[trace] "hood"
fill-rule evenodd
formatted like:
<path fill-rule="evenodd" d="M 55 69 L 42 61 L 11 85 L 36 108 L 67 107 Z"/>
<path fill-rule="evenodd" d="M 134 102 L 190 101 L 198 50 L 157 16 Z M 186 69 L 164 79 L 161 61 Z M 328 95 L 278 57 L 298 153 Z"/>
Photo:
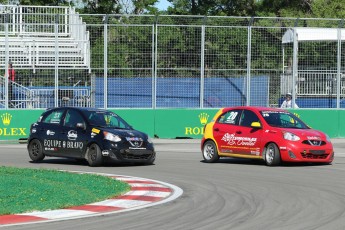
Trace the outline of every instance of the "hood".
<path fill-rule="evenodd" d="M 123 138 L 129 139 L 130 138 L 142 138 L 142 140 L 146 140 L 147 139 L 147 135 L 144 133 L 140 131 L 132 129 L 118 129 L 104 128 L 100 128 L 104 131 L 112 133 L 117 135 Z"/>
<path fill-rule="evenodd" d="M 294 134 L 299 136 L 302 140 L 325 140 L 327 139 L 325 134 L 322 132 L 317 130 L 309 129 L 282 129 L 282 131 L 290 132 Z"/>

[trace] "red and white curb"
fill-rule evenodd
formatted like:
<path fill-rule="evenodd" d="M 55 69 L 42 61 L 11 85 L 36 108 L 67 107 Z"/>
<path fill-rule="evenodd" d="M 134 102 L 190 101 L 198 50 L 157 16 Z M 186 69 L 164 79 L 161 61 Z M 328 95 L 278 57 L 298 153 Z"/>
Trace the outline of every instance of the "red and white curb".
<path fill-rule="evenodd" d="M 0 227 L 4 226 L 28 224 L 47 222 L 63 220 L 82 218 L 93 216 L 109 214 L 134 210 L 148 207 L 168 202 L 178 198 L 183 193 L 182 189 L 174 185 L 159 181 L 142 178 L 119 175 L 94 173 L 98 175 L 108 176 L 112 178 L 126 182 L 131 186 L 131 190 L 125 194 L 111 199 L 84 205 L 61 209 L 46 211 L 38 211 L 27 213 L 8 215 L 0 215 Z M 76 172 L 79 173 L 87 173 L 85 172 Z"/>

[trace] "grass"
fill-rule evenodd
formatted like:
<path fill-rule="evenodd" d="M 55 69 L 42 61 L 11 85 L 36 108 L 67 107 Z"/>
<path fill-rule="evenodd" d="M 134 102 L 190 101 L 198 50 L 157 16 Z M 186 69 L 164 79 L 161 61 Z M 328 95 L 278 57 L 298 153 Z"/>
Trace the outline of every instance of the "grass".
<path fill-rule="evenodd" d="M 43 211 L 64 208 L 86 204 L 99 201 L 120 195 L 130 190 L 130 186 L 126 183 L 105 176 L 90 174 L 82 174 L 65 172 L 61 171 L 42 169 L 35 169 L 7 167 L 0 167 L 0 215 L 11 214 L 15 214 L 34 211 Z"/>

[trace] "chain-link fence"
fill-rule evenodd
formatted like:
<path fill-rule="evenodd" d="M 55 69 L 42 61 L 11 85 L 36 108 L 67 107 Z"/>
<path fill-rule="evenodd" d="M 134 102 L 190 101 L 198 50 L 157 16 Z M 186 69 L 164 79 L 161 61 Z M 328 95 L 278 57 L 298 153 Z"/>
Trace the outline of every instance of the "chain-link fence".
<path fill-rule="evenodd" d="M 2 6 L 0 21 L 0 65 L 3 70 L 3 76 L 0 80 L 0 108 L 45 108 L 65 105 L 74 106 L 87 106 L 105 108 L 216 108 L 241 105 L 280 107 L 286 94 L 292 93 L 292 105 L 296 105 L 300 108 L 345 108 L 345 67 L 344 48 L 345 32 L 342 19 L 319 19 L 232 17 L 125 15 L 79 15 L 72 7 Z M 12 80 L 12 67 L 15 71 L 15 78 Z"/>

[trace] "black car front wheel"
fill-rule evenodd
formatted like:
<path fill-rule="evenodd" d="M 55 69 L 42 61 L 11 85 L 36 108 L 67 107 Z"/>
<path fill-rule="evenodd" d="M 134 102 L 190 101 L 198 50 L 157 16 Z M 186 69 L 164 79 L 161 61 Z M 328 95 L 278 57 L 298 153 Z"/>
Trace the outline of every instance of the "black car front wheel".
<path fill-rule="evenodd" d="M 30 141 L 28 148 L 29 156 L 33 162 L 38 162 L 43 160 L 45 156 L 43 153 L 43 149 L 42 145 L 39 140 L 35 139 L 34 139 Z"/>
<path fill-rule="evenodd" d="M 102 165 L 103 161 L 103 159 L 100 147 L 97 144 L 93 143 L 95 144 L 91 144 L 87 151 L 86 156 L 86 160 L 87 160 L 89 165 L 93 167 L 94 167 Z"/>

